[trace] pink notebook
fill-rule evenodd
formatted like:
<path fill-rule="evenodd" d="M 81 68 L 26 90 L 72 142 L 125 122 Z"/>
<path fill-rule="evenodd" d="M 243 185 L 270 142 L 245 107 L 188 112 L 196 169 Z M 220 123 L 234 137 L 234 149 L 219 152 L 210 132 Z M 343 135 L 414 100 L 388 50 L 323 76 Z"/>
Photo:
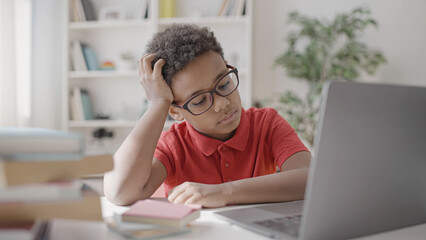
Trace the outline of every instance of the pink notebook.
<path fill-rule="evenodd" d="M 157 218 L 168 219 L 179 220 L 184 218 L 192 213 L 201 209 L 201 205 L 195 205 L 189 206 L 181 204 L 175 204 L 168 202 L 157 201 L 147 199 L 149 200 L 140 200 L 131 206 L 130 209 L 123 213 L 122 216 L 129 216 L 145 218 Z"/>

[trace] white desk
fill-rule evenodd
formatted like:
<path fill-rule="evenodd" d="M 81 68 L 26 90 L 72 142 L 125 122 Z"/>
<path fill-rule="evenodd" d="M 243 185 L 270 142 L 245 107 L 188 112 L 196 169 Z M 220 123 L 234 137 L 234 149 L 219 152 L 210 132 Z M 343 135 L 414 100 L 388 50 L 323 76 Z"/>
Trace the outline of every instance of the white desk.
<path fill-rule="evenodd" d="M 242 239 L 247 240 L 258 240 L 271 239 L 219 219 L 212 215 L 214 211 L 247 207 L 243 205 L 238 206 L 232 206 L 216 209 L 201 210 L 201 217 L 191 224 L 192 231 L 184 234 L 165 238 L 163 239 L 178 240 L 198 240 L 203 239 L 209 240 L 226 239 L 238 240 Z M 52 221 L 49 240 L 81 240 L 85 239 L 96 240 L 127 240 L 129 239 L 107 229 L 106 225 L 103 222 L 89 221 L 56 219 Z M 413 240 L 426 239 L 426 223 L 406 228 L 360 238 L 357 240 Z M 84 182 L 103 195 L 101 179 L 89 179 Z M 105 216 L 112 214 L 111 206 L 107 207 L 108 211 L 104 211 Z"/>
<path fill-rule="evenodd" d="M 165 238 L 163 239 L 195 240 L 206 239 L 206 240 L 229 239 L 233 239 L 237 240 L 241 239 L 250 240 L 257 240 L 270 239 L 249 231 L 227 223 L 218 219 L 212 215 L 212 211 L 205 211 L 203 210 L 200 218 L 191 224 L 192 231 L 191 232 Z M 97 240 L 128 240 L 128 239 L 114 232 L 108 230 L 106 226 L 103 222 L 54 219 L 48 240 L 80 240 L 84 239 Z"/>
<path fill-rule="evenodd" d="M 240 240 L 238 239 L 253 240 L 257 240 L 270 239 L 235 225 L 232 225 L 213 216 L 213 212 L 218 209 L 212 210 L 202 210 L 201 217 L 191 224 L 192 231 L 184 234 L 165 238 L 163 239 L 184 240 L 197 240 L 204 239 L 208 240 L 227 239 Z M 48 240 L 80 240 L 84 239 L 97 240 L 126 240 L 128 239 L 109 230 L 103 222 L 55 219 L 52 223 Z M 359 240 L 398 240 L 402 239 L 407 240 L 417 240 L 426 238 L 426 224 L 423 224 L 415 226 L 361 238 Z M 243 207 L 245 206 L 230 206 L 232 207 L 220 208 L 220 210 Z"/>

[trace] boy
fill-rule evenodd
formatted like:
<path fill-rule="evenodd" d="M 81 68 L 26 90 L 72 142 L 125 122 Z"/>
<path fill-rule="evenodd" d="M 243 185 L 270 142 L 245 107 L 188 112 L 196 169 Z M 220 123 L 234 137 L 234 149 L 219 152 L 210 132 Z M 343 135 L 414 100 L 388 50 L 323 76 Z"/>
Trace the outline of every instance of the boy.
<path fill-rule="evenodd" d="M 223 57 L 223 52 L 213 33 L 206 28 L 201 28 L 194 25 L 174 25 L 156 34 L 147 47 L 147 54 L 143 56 L 139 64 L 140 81 L 151 103 L 149 108 L 120 147 L 114 156 L 115 167 L 112 171 L 105 174 L 104 183 L 105 196 L 117 205 L 128 205 L 140 199 L 148 198 L 163 182 L 170 202 L 188 204 L 199 204 L 206 207 L 217 207 L 233 204 L 288 201 L 303 199 L 309 166 L 310 154 L 287 122 L 272 109 L 242 109 L 238 88 L 239 81 L 237 69 L 228 64 Z M 174 124 L 168 131 L 161 133 L 168 113 L 176 120 L 184 122 Z M 280 167 L 280 172 L 276 174 L 276 167 Z"/>

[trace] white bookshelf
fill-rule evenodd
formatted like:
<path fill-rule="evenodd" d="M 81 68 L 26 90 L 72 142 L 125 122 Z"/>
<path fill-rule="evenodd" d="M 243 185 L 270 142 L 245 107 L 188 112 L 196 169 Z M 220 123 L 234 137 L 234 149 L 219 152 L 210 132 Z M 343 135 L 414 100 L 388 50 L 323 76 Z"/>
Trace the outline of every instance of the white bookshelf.
<path fill-rule="evenodd" d="M 138 74 L 136 70 L 129 70 L 119 71 L 115 70 L 113 71 L 69 71 L 68 74 L 68 78 L 71 79 L 92 78 L 137 78 Z"/>
<path fill-rule="evenodd" d="M 98 21 L 76 22 L 70 22 L 68 27 L 69 31 L 88 30 L 98 29 L 119 28 L 141 27 L 147 27 L 151 24 L 153 24 L 148 20 L 118 20 L 114 21 Z"/>
<path fill-rule="evenodd" d="M 130 130 L 134 127 L 141 115 L 146 103 L 144 92 L 138 80 L 138 73 L 136 66 L 138 58 L 143 54 L 146 44 L 156 32 L 161 31 L 173 23 L 189 23 L 211 27 L 223 48 L 226 60 L 238 68 L 240 77 L 240 85 L 239 89 L 243 104 L 246 109 L 252 105 L 252 0 L 246 0 L 246 11 L 244 16 L 217 16 L 222 0 L 175 0 L 176 18 L 160 18 L 159 9 L 160 11 L 159 0 L 149 0 L 149 15 L 147 19 L 132 19 L 133 12 L 140 0 L 91 0 L 97 17 L 101 8 L 114 6 L 126 8 L 127 14 L 126 19 L 120 20 L 73 22 L 72 17 L 72 0 L 62 0 L 69 2 L 63 8 L 63 37 L 64 41 L 63 48 L 63 91 L 62 124 L 64 130 L 76 131 L 85 134 L 88 143 L 92 142 L 90 133 L 99 128 L 106 128 L 116 133 L 114 139 L 107 139 L 118 147 Z M 119 55 L 124 52 L 131 52 L 135 58 L 135 68 L 104 71 L 73 71 L 70 62 L 70 45 L 73 40 L 79 40 L 89 45 L 96 53 L 99 62 L 110 61 L 115 62 L 119 67 Z M 89 91 L 92 100 L 94 112 L 110 116 L 109 120 L 71 120 L 70 115 L 69 93 L 75 85 Z M 169 128 L 173 121 L 166 121 L 165 129 Z M 92 148 L 89 143 L 88 149 Z"/>
<path fill-rule="evenodd" d="M 97 128 L 101 127 L 112 128 L 118 128 L 116 127 L 123 128 L 132 128 L 136 125 L 137 121 L 121 120 L 98 120 L 82 121 L 70 120 L 69 123 L 69 127 L 76 128 Z M 169 128 L 176 121 L 166 121 L 165 126 L 165 128 Z"/>
<path fill-rule="evenodd" d="M 228 16 L 221 17 L 211 16 L 209 17 L 185 17 L 167 18 L 163 18 L 158 21 L 159 25 L 170 25 L 174 23 L 193 23 L 205 25 L 211 25 L 209 26 L 218 25 L 229 24 L 233 25 L 242 24 L 244 25 L 249 23 L 249 18 L 245 16 L 243 17 L 226 17 Z"/>

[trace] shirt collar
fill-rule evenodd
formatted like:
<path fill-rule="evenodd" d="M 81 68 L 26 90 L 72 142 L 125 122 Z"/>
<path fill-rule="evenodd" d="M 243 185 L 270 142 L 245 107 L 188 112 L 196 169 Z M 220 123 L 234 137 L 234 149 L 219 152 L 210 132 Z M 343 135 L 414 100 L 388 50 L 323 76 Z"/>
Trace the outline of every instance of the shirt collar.
<path fill-rule="evenodd" d="M 241 118 L 239 126 L 238 126 L 234 135 L 232 138 L 224 142 L 204 135 L 200 133 L 196 130 L 189 124 L 187 124 L 189 133 L 192 138 L 197 146 L 204 155 L 209 156 L 213 154 L 222 144 L 240 151 L 244 150 L 247 144 L 250 130 L 250 124 L 246 112 L 242 107 L 241 114 Z"/>

